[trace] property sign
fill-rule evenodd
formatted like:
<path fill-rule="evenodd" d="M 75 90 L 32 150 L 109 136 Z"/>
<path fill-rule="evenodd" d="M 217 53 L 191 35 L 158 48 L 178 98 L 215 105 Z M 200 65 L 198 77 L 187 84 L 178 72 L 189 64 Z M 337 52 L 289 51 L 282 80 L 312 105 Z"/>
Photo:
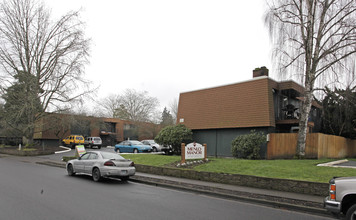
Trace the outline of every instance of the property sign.
<path fill-rule="evenodd" d="M 205 150 L 203 145 L 194 142 L 189 144 L 185 147 L 185 159 L 203 159 L 205 154 Z"/>
<path fill-rule="evenodd" d="M 86 153 L 86 151 L 84 145 L 78 145 L 77 144 L 76 149 L 75 155 L 78 157 L 82 157 L 81 156 Z"/>
<path fill-rule="evenodd" d="M 185 163 L 185 160 L 188 159 L 202 159 L 206 160 L 207 158 L 207 146 L 206 144 L 202 145 L 194 142 L 187 145 L 187 146 L 183 143 L 182 142 L 181 149 L 181 164 Z"/>

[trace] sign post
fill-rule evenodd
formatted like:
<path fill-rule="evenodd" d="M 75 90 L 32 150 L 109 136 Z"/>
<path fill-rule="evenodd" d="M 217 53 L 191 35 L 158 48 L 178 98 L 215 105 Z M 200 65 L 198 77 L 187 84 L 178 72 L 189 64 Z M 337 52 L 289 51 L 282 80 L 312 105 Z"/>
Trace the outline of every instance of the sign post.
<path fill-rule="evenodd" d="M 181 164 L 185 163 L 185 143 L 182 143 L 181 146 Z"/>

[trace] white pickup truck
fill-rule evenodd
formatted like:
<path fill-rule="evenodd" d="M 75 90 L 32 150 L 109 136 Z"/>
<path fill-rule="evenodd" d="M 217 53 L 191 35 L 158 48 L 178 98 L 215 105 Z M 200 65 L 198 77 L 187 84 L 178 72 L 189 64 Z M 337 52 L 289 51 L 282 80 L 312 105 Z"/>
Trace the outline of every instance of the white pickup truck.
<path fill-rule="evenodd" d="M 324 206 L 328 211 L 337 216 L 344 214 L 346 220 L 356 219 L 356 177 L 342 177 L 338 178 L 336 177 L 329 181 L 329 194 L 324 200 Z"/>

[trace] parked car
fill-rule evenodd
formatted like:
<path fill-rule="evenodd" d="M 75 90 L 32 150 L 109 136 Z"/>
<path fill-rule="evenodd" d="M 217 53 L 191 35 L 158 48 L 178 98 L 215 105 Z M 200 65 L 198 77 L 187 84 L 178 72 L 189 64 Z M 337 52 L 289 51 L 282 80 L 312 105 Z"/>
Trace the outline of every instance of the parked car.
<path fill-rule="evenodd" d="M 115 145 L 115 152 L 120 153 L 135 153 L 150 152 L 152 151 L 152 147 L 148 145 L 144 145 L 144 144 L 136 140 L 127 140 Z"/>
<path fill-rule="evenodd" d="M 144 145 L 148 145 L 152 147 L 152 150 L 153 152 L 162 151 L 162 147 L 164 146 L 158 144 L 153 140 L 143 140 L 141 141 Z"/>
<path fill-rule="evenodd" d="M 74 149 L 76 145 L 83 145 L 84 143 L 84 137 L 81 135 L 71 135 L 66 138 L 62 140 L 62 144 L 65 146 L 69 146 L 73 149 Z"/>
<path fill-rule="evenodd" d="M 346 220 L 356 219 L 356 177 L 343 177 L 337 178 L 335 177 L 329 181 L 329 194 L 324 200 L 324 206 L 328 211 L 337 216 L 341 213 L 345 215 Z"/>
<path fill-rule="evenodd" d="M 108 152 L 95 151 L 91 151 L 86 153 L 77 159 L 69 160 L 66 165 L 66 168 L 69 176 L 72 176 L 76 174 L 82 174 L 91 175 L 94 181 L 99 181 L 103 178 L 112 177 L 117 177 L 124 181 L 128 180 L 130 176 L 134 175 L 136 170 L 134 164 L 131 160 L 126 159 L 117 154 Z"/>
<path fill-rule="evenodd" d="M 94 148 L 92 147 L 97 146 L 99 150 L 101 148 L 102 144 L 102 139 L 99 137 L 86 137 L 84 143 L 85 146 L 87 147 Z"/>
<path fill-rule="evenodd" d="M 164 146 L 157 144 L 154 140 L 150 139 L 148 140 L 142 140 L 141 142 L 146 145 L 150 145 L 152 147 L 152 151 L 154 152 L 161 151 L 166 152 L 164 153 L 168 154 L 172 152 L 172 148 L 169 146 Z"/>

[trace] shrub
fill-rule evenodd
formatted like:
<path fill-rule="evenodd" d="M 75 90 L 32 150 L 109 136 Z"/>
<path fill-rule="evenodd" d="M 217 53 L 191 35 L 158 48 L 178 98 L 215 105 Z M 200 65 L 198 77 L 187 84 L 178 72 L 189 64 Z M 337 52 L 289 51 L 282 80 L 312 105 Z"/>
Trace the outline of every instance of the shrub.
<path fill-rule="evenodd" d="M 155 139 L 156 143 L 166 146 L 172 146 L 173 153 L 179 155 L 181 154 L 181 143 L 186 143 L 191 141 L 192 139 L 192 131 L 185 126 L 181 124 L 177 125 L 171 126 L 168 126 L 162 129 L 156 137 Z"/>
<path fill-rule="evenodd" d="M 260 159 L 260 149 L 261 145 L 266 143 L 266 137 L 267 136 L 262 133 L 258 133 L 254 130 L 252 130 L 250 134 L 242 135 L 238 136 L 237 138 L 233 140 L 232 144 L 232 148 L 231 148 L 233 156 L 238 158 L 253 159 Z"/>
<path fill-rule="evenodd" d="M 76 156 L 63 156 L 62 159 L 62 161 L 67 162 L 70 160 L 74 159 L 78 159 L 77 158 Z"/>

